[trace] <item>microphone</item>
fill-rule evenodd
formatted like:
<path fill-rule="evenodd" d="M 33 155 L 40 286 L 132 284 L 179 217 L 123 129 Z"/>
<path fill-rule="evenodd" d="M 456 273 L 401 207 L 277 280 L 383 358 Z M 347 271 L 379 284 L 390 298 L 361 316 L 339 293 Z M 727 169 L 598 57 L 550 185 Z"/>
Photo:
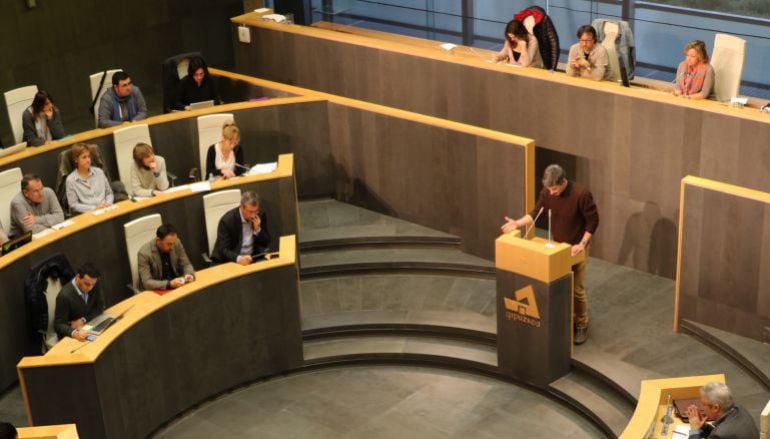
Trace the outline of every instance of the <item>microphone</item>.
<path fill-rule="evenodd" d="M 246 171 L 250 171 L 251 169 L 252 168 L 247 165 L 249 164 L 243 165 L 236 162 L 234 162 L 234 165 L 237 167 Z"/>
<path fill-rule="evenodd" d="M 525 231 L 524 236 L 523 234 L 522 238 L 526 239 L 533 227 L 534 227 L 537 220 L 542 213 L 544 209 L 544 206 L 541 206 L 541 208 L 538 212 L 530 225 Z"/>
<path fill-rule="evenodd" d="M 549 209 L 548 214 L 548 240 L 545 246 L 551 248 L 555 247 L 552 240 L 552 226 L 551 228 L 552 220 L 552 211 L 553 210 Z"/>

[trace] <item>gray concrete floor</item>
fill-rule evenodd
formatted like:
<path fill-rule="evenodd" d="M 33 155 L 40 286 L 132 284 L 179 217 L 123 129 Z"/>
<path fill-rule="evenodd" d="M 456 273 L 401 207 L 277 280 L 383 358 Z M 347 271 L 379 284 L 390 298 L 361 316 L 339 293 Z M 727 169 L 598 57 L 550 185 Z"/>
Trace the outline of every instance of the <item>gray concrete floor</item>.
<path fill-rule="evenodd" d="M 369 366 L 331 369 L 299 374 L 250 386 L 219 398 L 158 432 L 155 438 L 210 438 L 214 437 L 307 438 L 491 438 L 511 437 L 532 438 L 599 438 L 602 434 L 581 418 L 576 417 L 562 407 L 542 396 L 506 383 L 456 372 L 412 367 L 386 366 Z"/>

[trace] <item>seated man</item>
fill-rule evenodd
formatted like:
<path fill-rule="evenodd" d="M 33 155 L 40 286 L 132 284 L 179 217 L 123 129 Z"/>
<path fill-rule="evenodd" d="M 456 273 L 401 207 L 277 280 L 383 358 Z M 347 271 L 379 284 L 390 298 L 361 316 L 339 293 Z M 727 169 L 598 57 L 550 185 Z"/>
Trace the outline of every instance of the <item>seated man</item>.
<path fill-rule="evenodd" d="M 97 267 L 92 262 L 86 262 L 77 269 L 76 274 L 72 281 L 63 286 L 57 297 L 56 302 L 54 325 L 60 339 L 69 336 L 80 341 L 85 341 L 88 335 L 87 331 L 81 330 L 85 323 L 100 315 L 105 310 L 105 304 L 103 296 L 97 284 L 100 273 Z"/>
<path fill-rule="evenodd" d="M 153 290 L 174 289 L 194 280 L 194 269 L 189 259 L 173 225 L 165 224 L 159 227 L 156 232 L 156 238 L 143 245 L 138 252 L 138 269 L 139 281 L 137 287 L 140 290 L 152 289 Z"/>
<path fill-rule="evenodd" d="M 687 410 L 690 426 L 689 439 L 711 438 L 732 439 L 755 438 L 759 437 L 759 433 L 752 417 L 746 410 L 741 407 L 734 405 L 733 397 L 729 389 L 725 384 L 717 382 L 709 382 L 700 389 L 700 409 L 692 404 Z M 713 421 L 713 425 L 706 424 L 706 420 Z M 705 417 L 700 414 L 705 411 Z"/>
<path fill-rule="evenodd" d="M 54 225 L 64 221 L 64 213 L 53 190 L 44 186 L 40 177 L 35 174 L 25 174 L 21 182 L 21 192 L 12 198 L 11 207 L 11 235 L 15 236 L 27 232 L 38 233 Z"/>
<path fill-rule="evenodd" d="M 133 156 L 134 162 L 131 168 L 130 173 L 131 186 L 130 192 L 133 196 L 150 197 L 169 188 L 169 184 L 164 157 L 155 154 L 152 146 L 146 143 L 141 142 L 136 144 L 133 150 Z"/>
<path fill-rule="evenodd" d="M 609 56 L 604 46 L 597 43 L 597 32 L 591 25 L 583 25 L 577 31 L 577 35 L 579 42 L 571 46 L 568 57 L 568 62 L 566 72 L 568 76 L 575 76 L 597 80 L 606 80 L 610 79 L 611 73 L 609 66 Z"/>
<path fill-rule="evenodd" d="M 266 250 L 270 243 L 270 238 L 267 228 L 267 221 L 265 213 L 259 211 L 259 196 L 254 192 L 248 191 L 242 194 L 240 206 L 225 213 L 219 221 L 217 232 L 217 237 L 213 252 L 212 259 L 218 263 L 229 262 L 236 262 L 243 265 L 247 265 L 254 261 Z"/>
<path fill-rule="evenodd" d="M 123 123 L 128 122 L 145 119 L 147 116 L 147 110 L 144 98 L 139 88 L 133 86 L 130 76 L 122 70 L 114 74 L 112 78 L 112 88 L 106 91 L 101 98 L 98 113 L 98 127 L 103 128 L 119 125 Z"/>

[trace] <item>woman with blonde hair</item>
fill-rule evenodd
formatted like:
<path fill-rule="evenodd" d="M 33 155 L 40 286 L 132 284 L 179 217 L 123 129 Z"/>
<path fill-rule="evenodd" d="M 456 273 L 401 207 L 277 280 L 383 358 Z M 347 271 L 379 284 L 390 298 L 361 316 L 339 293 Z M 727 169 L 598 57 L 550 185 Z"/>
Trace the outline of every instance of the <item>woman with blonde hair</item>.
<path fill-rule="evenodd" d="M 676 96 L 681 96 L 690 99 L 705 99 L 709 98 L 712 92 L 714 81 L 714 71 L 710 64 L 705 42 L 699 40 L 695 40 L 690 42 L 685 46 L 684 51 L 685 59 L 680 64 L 677 70 L 676 77 L 676 84 L 673 94 Z"/>
<path fill-rule="evenodd" d="M 243 155 L 242 148 L 238 148 L 240 141 L 240 132 L 234 121 L 230 120 L 223 124 L 222 137 L 218 143 L 210 146 L 207 152 L 206 165 L 206 175 L 210 178 L 221 176 L 222 178 L 227 179 L 243 174 L 246 170 L 243 164 Z"/>
<path fill-rule="evenodd" d="M 141 142 L 136 144 L 133 150 L 133 155 L 134 163 L 130 170 L 131 192 L 132 196 L 147 197 L 153 196 L 157 193 L 169 189 L 169 183 L 167 175 L 165 161 L 163 157 L 155 154 L 152 146 L 146 143 Z"/>

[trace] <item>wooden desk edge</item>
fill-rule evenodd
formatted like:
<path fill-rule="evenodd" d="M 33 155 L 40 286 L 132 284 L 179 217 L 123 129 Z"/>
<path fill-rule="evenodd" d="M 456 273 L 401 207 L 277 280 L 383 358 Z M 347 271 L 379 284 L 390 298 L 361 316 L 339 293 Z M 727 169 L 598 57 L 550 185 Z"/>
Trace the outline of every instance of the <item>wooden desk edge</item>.
<path fill-rule="evenodd" d="M 643 380 L 641 383 L 640 395 L 633 415 L 626 427 L 619 437 L 621 439 L 636 439 L 645 437 L 651 426 L 657 421 L 656 417 L 658 408 L 663 394 L 668 392 L 671 389 L 700 387 L 709 382 L 715 381 L 725 383 L 725 378 L 724 374 L 659 379 L 653 380 Z"/>
<path fill-rule="evenodd" d="M 63 424 L 61 425 L 42 426 L 34 427 L 23 427 L 17 429 L 18 437 L 20 439 L 50 439 L 54 438 L 59 439 L 75 439 L 79 437 L 77 431 L 76 424 Z"/>

